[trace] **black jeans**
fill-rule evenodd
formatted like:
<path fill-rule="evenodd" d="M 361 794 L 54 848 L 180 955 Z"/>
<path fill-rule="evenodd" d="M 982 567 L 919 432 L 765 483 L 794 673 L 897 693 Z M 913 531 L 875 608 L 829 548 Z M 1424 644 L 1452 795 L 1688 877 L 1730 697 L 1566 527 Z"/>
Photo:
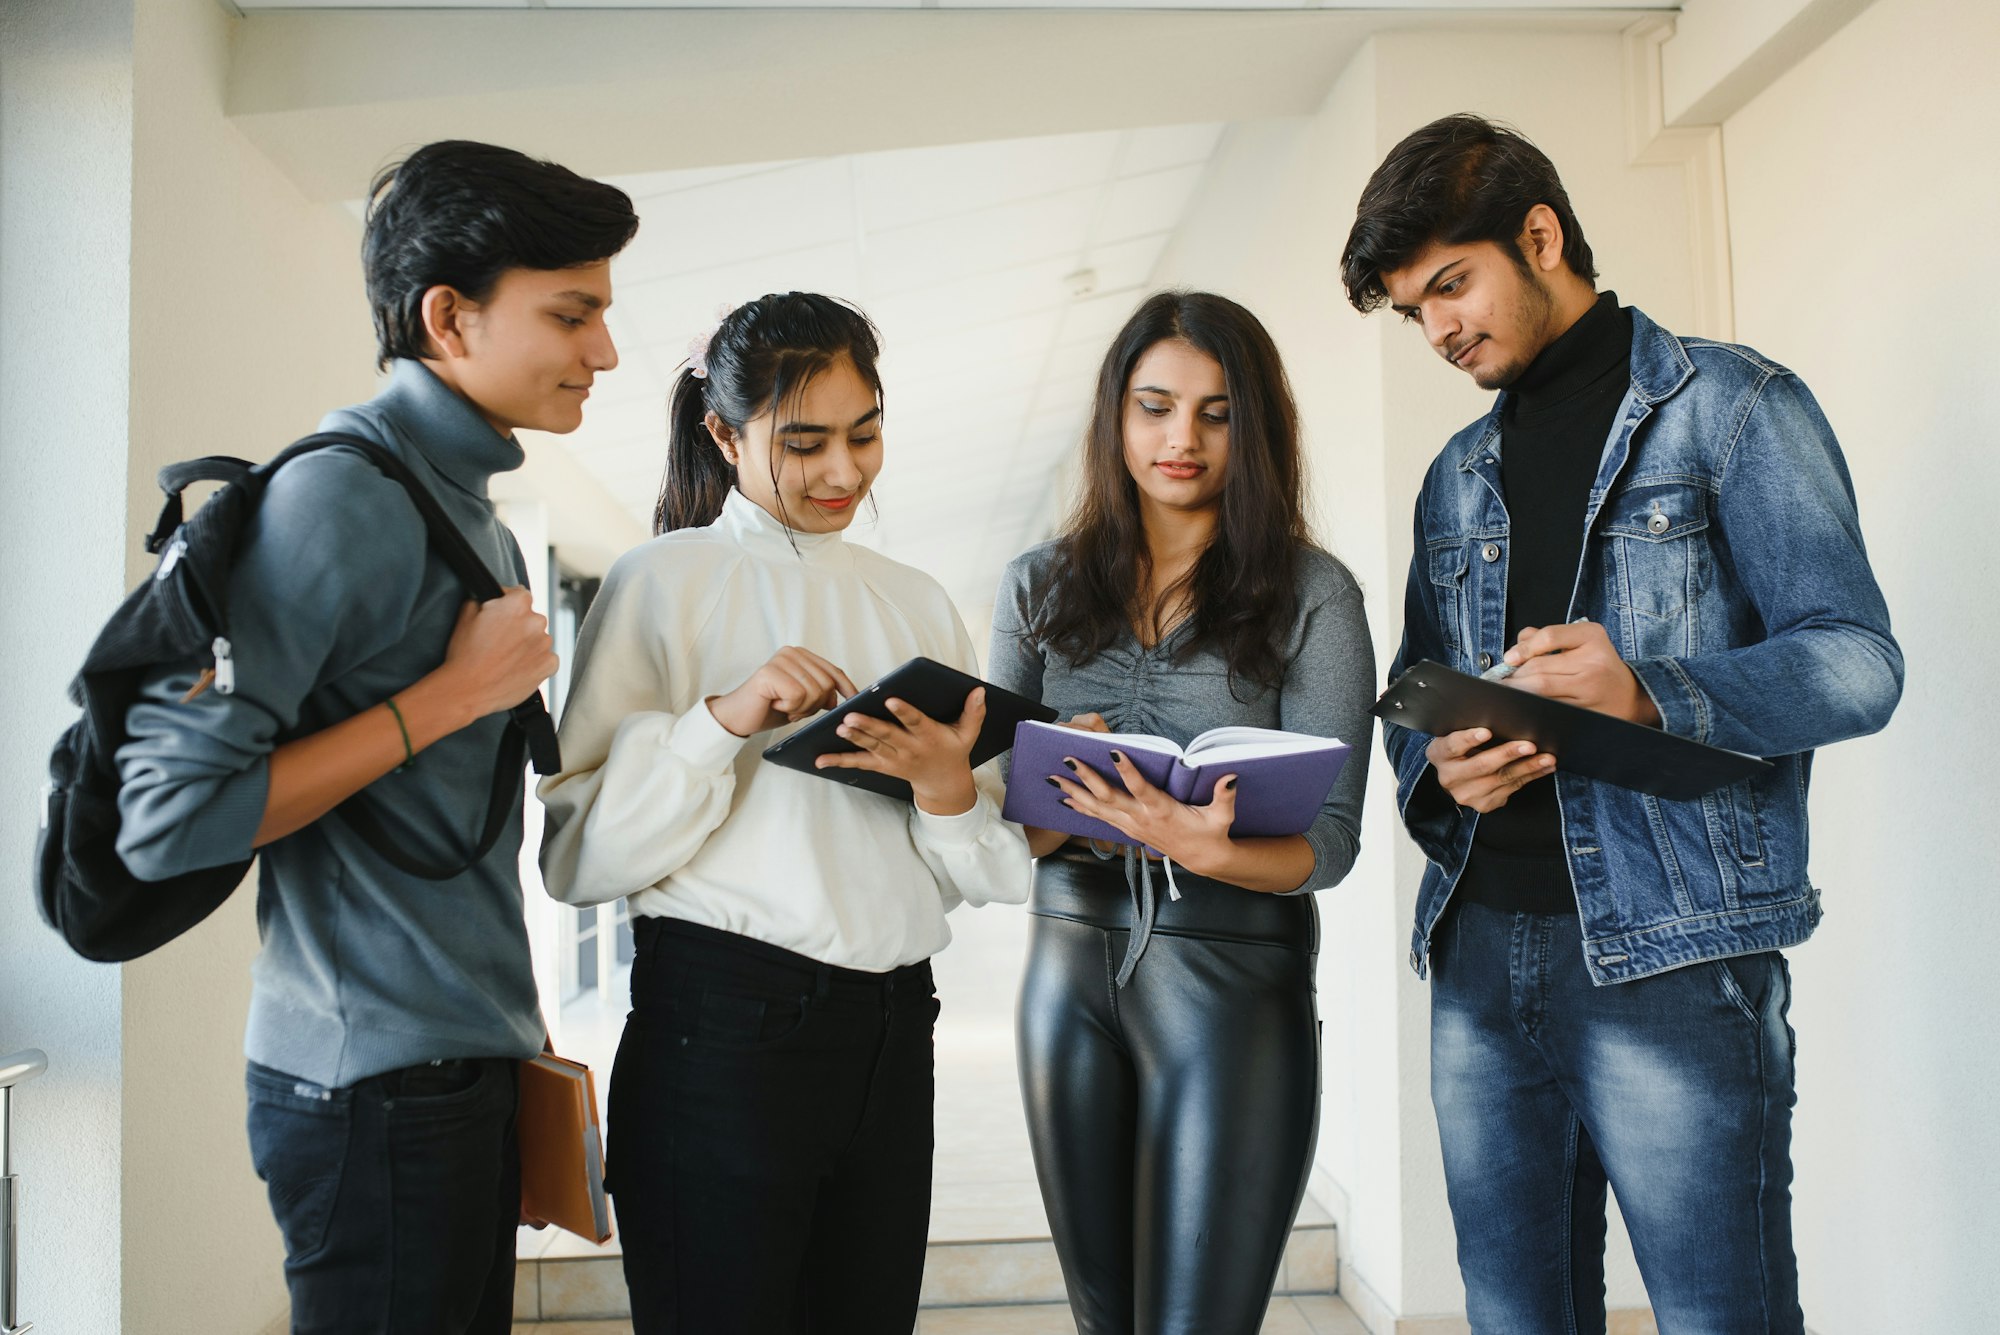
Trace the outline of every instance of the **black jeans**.
<path fill-rule="evenodd" d="M 1022 1086 L 1037 1173 L 1078 1331 L 1086 1335 L 1251 1335 L 1260 1330 L 1305 1186 L 1317 1133 L 1320 1073 L 1314 975 L 1318 916 L 1310 896 L 1269 896 L 1180 872 L 1183 899 L 1161 901 L 1150 944 L 1124 988 L 1114 983 L 1134 920 L 1123 875 L 1117 864 L 1083 864 L 1048 856 L 1036 865 L 1029 950 L 1016 1023 Z"/>
<path fill-rule="evenodd" d="M 520 1187 L 515 1121 L 519 1063 L 497 1058 L 450 1061 L 387 1072 L 342 1088 L 327 1088 L 251 1062 L 247 1070 L 248 1128 L 252 1158 L 284 1237 L 294 1333 L 504 1335 L 511 1329 Z"/>
<path fill-rule="evenodd" d="M 914 1325 L 927 1240 L 933 1144 L 933 1032 L 938 1006 L 928 961 L 879 975 L 835 967 L 744 937 L 675 920 L 646 918 L 635 924 L 633 1002 L 612 1074 L 607 1179 L 615 1195 L 635 1331 L 647 1335 L 902 1335 Z"/>

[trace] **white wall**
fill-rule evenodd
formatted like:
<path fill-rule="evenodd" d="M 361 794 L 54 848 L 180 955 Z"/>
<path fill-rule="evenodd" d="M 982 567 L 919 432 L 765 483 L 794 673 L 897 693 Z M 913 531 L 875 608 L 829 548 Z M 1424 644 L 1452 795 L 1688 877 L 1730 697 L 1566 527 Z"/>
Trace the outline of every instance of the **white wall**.
<path fill-rule="evenodd" d="M 1361 579 L 1383 672 L 1397 645 L 1413 503 L 1424 470 L 1451 433 L 1483 412 L 1490 401 L 1387 315 L 1364 321 L 1345 303 L 1337 262 L 1363 183 L 1389 148 L 1409 131 L 1447 111 L 1472 110 L 1515 123 L 1555 158 L 1598 257 L 1604 283 L 1670 326 L 1685 326 L 1693 301 L 1686 198 L 1679 167 L 1630 167 L 1624 135 L 1621 47 L 1617 36 L 1475 32 L 1381 34 L 1353 60 L 1313 118 L 1232 126 L 1196 208 L 1155 274 L 1159 282 L 1210 287 L 1245 302 L 1267 322 L 1285 354 L 1305 423 L 1320 536 Z M 1316 1182 L 1342 1226 L 1343 1291 L 1370 1322 L 1464 1310 L 1428 1092 L 1428 993 L 1406 966 L 1421 858 L 1396 824 L 1393 779 L 1376 747 L 1360 862 L 1344 887 L 1320 897 L 1325 926 L 1319 990 L 1326 1037 L 1326 1100 Z M 1612 1306 L 1644 1306 L 1644 1294 L 1621 1229 L 1614 1223 L 1607 1288 Z"/>
<path fill-rule="evenodd" d="M 1825 891 L 1826 919 L 1813 941 L 1793 953 L 1800 1100 L 1796 1118 L 1796 1219 L 1807 1320 L 1823 1335 L 1993 1330 L 2000 1317 L 1992 1244 L 2000 1234 L 2000 1066 L 1993 1033 L 2000 983 L 1983 952 L 2000 928 L 1988 835 L 1995 806 L 1981 760 L 2000 744 L 2000 723 L 1983 702 L 2000 682 L 2000 625 L 1990 572 L 1993 499 L 2000 494 L 2000 382 L 1991 365 L 1992 318 L 1979 279 L 2000 213 L 2000 156 L 1989 129 L 2000 109 L 1990 58 L 2000 47 L 2000 9 L 1966 0 L 1880 0 L 1724 123 L 1739 338 L 1797 371 L 1818 397 L 1840 437 L 1855 479 L 1864 531 L 1908 662 L 1908 690 L 1885 733 L 1824 750 L 1815 766 L 1812 801 L 1814 879 Z"/>
<path fill-rule="evenodd" d="M 1869 6 L 1875 0 L 1684 0 L 1674 20 L 1674 34 L 1661 53 L 1662 116 L 1670 124 L 1713 124 L 1737 112 L 1745 103 Z"/>
<path fill-rule="evenodd" d="M 16 1091 L 14 1115 L 15 1169 L 22 1179 L 21 1317 L 52 1333 L 115 1331 L 119 1320 L 119 975 L 70 957 L 36 918 L 22 869 L 33 841 L 48 746 L 74 714 L 61 694 L 94 629 L 77 608 L 109 609 L 124 589 L 125 429 L 128 390 L 127 281 L 121 262 L 129 241 L 132 0 L 77 0 L 61 5 L 0 3 L 0 477 L 0 580 L 0 680 L 7 683 L 0 729 L 0 847 L 10 860 L 0 907 L 0 1053 L 37 1045 L 50 1055 L 48 1075 Z"/>

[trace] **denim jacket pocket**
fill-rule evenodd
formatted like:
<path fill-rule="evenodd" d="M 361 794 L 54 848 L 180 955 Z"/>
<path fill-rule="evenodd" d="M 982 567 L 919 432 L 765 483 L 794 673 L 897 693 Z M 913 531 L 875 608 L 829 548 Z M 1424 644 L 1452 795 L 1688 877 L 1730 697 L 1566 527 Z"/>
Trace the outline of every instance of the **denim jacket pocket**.
<path fill-rule="evenodd" d="M 1466 653 L 1466 578 L 1468 567 L 1467 545 L 1464 540 L 1454 539 L 1448 542 L 1430 544 L 1427 557 L 1428 575 L 1436 608 L 1436 622 L 1452 660 L 1462 659 Z"/>
<path fill-rule="evenodd" d="M 1726 791 L 1733 818 L 1732 826 L 1736 856 L 1741 864 L 1747 867 L 1764 866 L 1765 856 L 1761 814 L 1754 785 L 1751 781 L 1745 780 L 1732 785 Z"/>
<path fill-rule="evenodd" d="M 1607 603 L 1626 613 L 1628 657 L 1674 657 L 1692 655 L 1700 650 L 1699 595 L 1709 582 L 1711 556 L 1708 543 L 1711 501 L 1709 489 L 1696 481 L 1680 478 L 1635 482 L 1606 501 L 1599 523 L 1609 555 Z"/>

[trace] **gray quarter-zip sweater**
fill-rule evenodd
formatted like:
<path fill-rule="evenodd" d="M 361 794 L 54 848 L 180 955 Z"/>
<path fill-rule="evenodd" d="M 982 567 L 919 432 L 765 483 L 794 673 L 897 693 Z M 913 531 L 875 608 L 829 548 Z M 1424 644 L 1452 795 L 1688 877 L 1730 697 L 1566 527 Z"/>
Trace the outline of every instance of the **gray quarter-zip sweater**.
<path fill-rule="evenodd" d="M 266 803 L 270 753 L 283 741 L 320 730 L 380 703 L 441 664 L 466 590 L 429 546 L 422 520 L 402 489 L 353 451 L 336 447 L 291 462 L 272 481 L 230 576 L 229 629 L 236 674 L 232 695 L 210 689 L 184 704 L 192 673 L 158 673 L 127 717 L 132 740 L 120 750 L 121 853 L 136 875 L 154 879 L 246 858 Z M 522 825 L 517 811 L 486 858 L 453 881 L 425 882 L 389 866 L 333 815 L 262 850 L 257 914 L 264 947 L 255 962 L 245 1050 L 252 1061 L 334 1088 L 398 1067 L 454 1057 L 531 1057 L 543 1040 L 517 875 Z M 402 359 L 376 399 L 329 414 L 321 426 L 376 440 L 409 464 L 503 585 L 527 584 L 523 556 L 487 496 L 490 475 L 520 466 L 524 453 L 418 362 Z M 461 862 L 483 827 L 506 715 L 499 713 L 443 739 L 362 794 L 406 851 L 432 862 Z"/>

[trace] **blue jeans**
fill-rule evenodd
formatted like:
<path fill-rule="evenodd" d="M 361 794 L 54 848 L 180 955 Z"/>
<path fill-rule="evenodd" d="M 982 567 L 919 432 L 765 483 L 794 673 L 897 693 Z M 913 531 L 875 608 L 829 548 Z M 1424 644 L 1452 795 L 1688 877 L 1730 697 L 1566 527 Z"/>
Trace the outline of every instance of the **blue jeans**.
<path fill-rule="evenodd" d="M 515 1123 L 519 1063 L 511 1059 L 474 1059 L 403 1068 L 337 1088 L 322 1087 L 253 1062 L 247 1067 L 248 1127 L 253 1164 L 264 1182 L 285 1242 L 293 1332 L 396 1335 L 505 1335 L 511 1329 L 520 1185 Z"/>
<path fill-rule="evenodd" d="M 1605 1329 L 1603 1261 L 1607 1183 L 1615 1190 L 1662 1335 L 1803 1335 L 1790 1218 L 1790 1125 L 1795 1101 L 1789 970 L 1775 951 L 1704 962 L 1616 985 L 1593 986 L 1585 969 L 1579 920 L 1575 916 L 1506 913 L 1463 902 L 1452 907 L 1434 945 L 1432 1089 L 1471 1325 L 1476 1335 L 1600 1335 Z"/>

